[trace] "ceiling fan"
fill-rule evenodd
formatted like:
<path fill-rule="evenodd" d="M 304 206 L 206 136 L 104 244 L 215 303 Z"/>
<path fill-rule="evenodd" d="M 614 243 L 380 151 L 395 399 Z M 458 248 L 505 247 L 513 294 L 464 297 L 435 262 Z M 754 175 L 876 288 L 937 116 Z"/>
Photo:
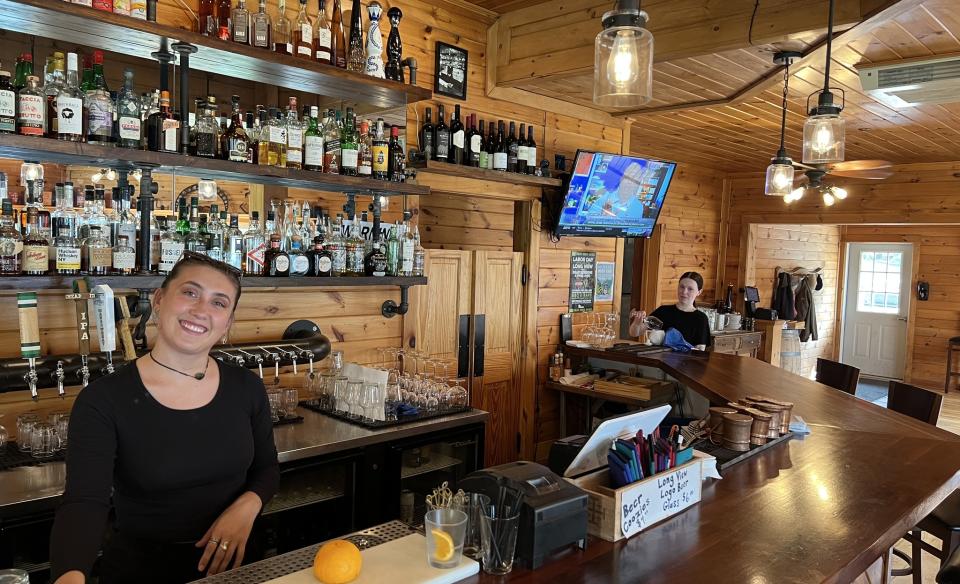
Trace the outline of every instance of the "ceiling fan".
<path fill-rule="evenodd" d="M 804 178 L 800 179 L 796 188 L 784 197 L 785 202 L 790 203 L 800 199 L 807 189 L 814 189 L 821 192 L 825 205 L 830 206 L 837 200 L 844 200 L 847 196 L 847 190 L 837 185 L 824 183 L 824 177 L 832 176 L 856 179 L 881 180 L 888 178 L 893 175 L 892 162 L 880 160 L 856 160 L 829 164 L 809 165 L 793 162 L 793 166 L 804 172 Z"/>

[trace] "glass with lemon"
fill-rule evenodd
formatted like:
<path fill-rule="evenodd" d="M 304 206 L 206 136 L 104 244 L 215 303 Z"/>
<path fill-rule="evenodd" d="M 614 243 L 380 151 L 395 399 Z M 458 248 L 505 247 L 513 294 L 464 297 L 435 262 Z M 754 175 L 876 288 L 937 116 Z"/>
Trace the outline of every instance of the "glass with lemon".
<path fill-rule="evenodd" d="M 468 519 L 467 514 L 459 510 L 447 508 L 430 510 L 425 516 L 425 529 L 427 557 L 428 562 L 432 567 L 444 569 L 456 567 L 460 565 Z"/>

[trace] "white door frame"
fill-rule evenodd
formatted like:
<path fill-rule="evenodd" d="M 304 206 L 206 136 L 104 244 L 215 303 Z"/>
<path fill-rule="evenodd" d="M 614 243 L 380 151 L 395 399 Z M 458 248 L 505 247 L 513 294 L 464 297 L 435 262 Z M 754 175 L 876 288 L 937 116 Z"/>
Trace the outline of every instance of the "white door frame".
<path fill-rule="evenodd" d="M 843 256 L 843 271 L 840 276 L 843 284 L 839 294 L 840 308 L 840 324 L 839 345 L 837 349 L 839 360 L 843 363 L 847 322 L 846 313 L 848 309 L 847 302 L 850 288 L 849 275 L 853 262 L 851 258 L 851 250 L 853 246 L 904 246 L 909 247 L 911 261 L 903 263 L 901 267 L 906 293 L 902 294 L 901 307 L 901 312 L 905 317 L 906 325 L 902 341 L 904 346 L 904 366 L 898 377 L 892 378 L 902 380 L 907 379 L 911 360 L 908 355 L 912 348 L 906 344 L 910 338 L 910 331 L 913 324 L 910 320 L 912 312 L 914 289 L 914 255 L 917 251 L 914 243 L 901 241 L 881 242 L 848 241 L 844 243 Z M 878 377 L 868 373 L 861 376 Z"/>

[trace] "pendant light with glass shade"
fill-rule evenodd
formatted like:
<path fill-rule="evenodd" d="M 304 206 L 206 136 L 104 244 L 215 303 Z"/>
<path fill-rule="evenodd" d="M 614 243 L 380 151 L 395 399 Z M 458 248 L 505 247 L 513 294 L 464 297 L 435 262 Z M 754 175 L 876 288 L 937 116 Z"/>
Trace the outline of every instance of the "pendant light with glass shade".
<path fill-rule="evenodd" d="M 807 101 L 809 116 L 804 125 L 803 136 L 803 151 L 802 160 L 804 164 L 828 164 L 842 162 L 844 158 L 845 140 L 845 124 L 840 114 L 844 107 L 845 93 L 840 89 L 842 101 L 839 105 L 834 102 L 834 95 L 829 88 L 835 0 L 830 0 L 823 89 L 810 95 Z M 810 98 L 818 94 L 817 107 L 809 108 Z"/>
<path fill-rule="evenodd" d="M 794 59 L 802 55 L 797 52 L 778 52 L 774 57 L 774 63 L 784 66 L 784 76 L 782 102 L 782 111 L 780 144 L 778 152 L 766 170 L 765 195 L 787 197 L 793 190 L 794 176 L 795 172 L 792 159 L 788 156 L 785 146 L 785 132 L 786 126 L 788 90 L 790 74 L 789 69 Z"/>
<path fill-rule="evenodd" d="M 603 29 L 595 38 L 595 65 L 593 102 L 598 105 L 617 108 L 639 107 L 648 103 L 652 98 L 653 74 L 653 35 L 645 27 L 648 15 L 640 9 L 640 0 L 616 0 L 613 10 L 606 12 L 602 18 Z"/>

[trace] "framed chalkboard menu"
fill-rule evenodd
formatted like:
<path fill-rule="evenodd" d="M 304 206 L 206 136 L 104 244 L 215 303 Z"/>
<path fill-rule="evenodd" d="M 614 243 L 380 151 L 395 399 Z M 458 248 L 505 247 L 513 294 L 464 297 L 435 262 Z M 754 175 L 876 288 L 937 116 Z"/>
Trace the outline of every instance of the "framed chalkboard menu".
<path fill-rule="evenodd" d="M 588 312 L 593 310 L 595 285 L 596 252 L 575 252 L 571 252 L 570 267 L 569 312 Z"/>

